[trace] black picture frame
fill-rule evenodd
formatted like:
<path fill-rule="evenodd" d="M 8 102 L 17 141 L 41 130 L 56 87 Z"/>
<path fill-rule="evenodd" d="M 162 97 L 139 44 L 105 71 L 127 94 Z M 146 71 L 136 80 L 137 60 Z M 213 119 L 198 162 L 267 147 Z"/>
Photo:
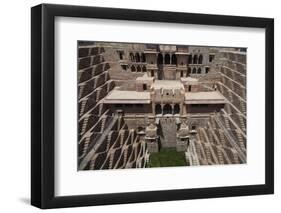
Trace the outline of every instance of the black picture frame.
<path fill-rule="evenodd" d="M 264 18 L 200 14 L 172 12 L 139 10 L 106 8 L 98 7 L 74 6 L 46 4 L 42 4 L 31 8 L 31 103 L 31 204 L 43 209 L 50 208 L 70 207 L 113 204 L 165 201 L 174 200 L 223 197 L 268 194 L 274 193 L 274 19 Z M 55 17 L 66 17 L 95 18 L 105 19 L 122 20 L 191 24 L 246 27 L 255 28 L 264 28 L 266 36 L 265 71 L 266 116 L 265 141 L 265 184 L 260 185 L 230 186 L 209 188 L 189 189 L 120 193 L 66 196 L 56 197 L 54 194 L 55 184 L 54 180 L 55 176 L 54 166 L 55 132 L 55 88 L 54 81 L 55 75 L 54 62 L 55 58 L 54 29 Z"/>

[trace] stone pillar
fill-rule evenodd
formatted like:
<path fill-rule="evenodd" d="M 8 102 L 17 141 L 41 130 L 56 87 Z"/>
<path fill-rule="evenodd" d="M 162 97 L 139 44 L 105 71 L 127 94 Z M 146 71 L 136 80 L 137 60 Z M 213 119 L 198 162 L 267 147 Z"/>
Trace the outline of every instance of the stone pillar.
<path fill-rule="evenodd" d="M 181 103 L 179 104 L 180 108 L 180 115 L 184 114 L 183 113 L 183 103 Z"/>
<path fill-rule="evenodd" d="M 189 129 L 185 122 L 182 122 L 180 128 L 177 133 L 177 139 L 176 150 L 179 151 L 185 151 L 187 148 L 189 144 Z"/>
<path fill-rule="evenodd" d="M 187 114 L 188 109 L 187 111 L 188 104 L 187 106 L 187 104 L 183 104 L 182 108 L 183 110 L 182 109 L 182 114 Z"/>

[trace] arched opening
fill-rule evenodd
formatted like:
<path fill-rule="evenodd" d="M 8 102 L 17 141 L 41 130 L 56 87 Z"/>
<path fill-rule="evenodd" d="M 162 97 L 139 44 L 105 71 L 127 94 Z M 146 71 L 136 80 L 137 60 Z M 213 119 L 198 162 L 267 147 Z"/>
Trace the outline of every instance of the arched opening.
<path fill-rule="evenodd" d="M 165 104 L 163 110 L 163 114 L 172 114 L 172 108 L 170 104 Z"/>
<path fill-rule="evenodd" d="M 139 133 L 143 133 L 144 132 L 144 128 L 140 126 L 137 128 L 138 132 Z"/>
<path fill-rule="evenodd" d="M 146 61 L 145 54 L 143 52 L 141 55 L 141 62 L 145 62 Z"/>
<path fill-rule="evenodd" d="M 147 84 L 143 84 L 143 90 L 146 91 L 147 89 Z"/>
<path fill-rule="evenodd" d="M 175 64 L 173 65 L 177 64 L 177 59 L 175 54 L 173 54 L 172 57 L 172 64 Z"/>
<path fill-rule="evenodd" d="M 180 77 L 183 77 L 183 70 L 181 70 L 180 75 Z"/>
<path fill-rule="evenodd" d="M 141 67 L 139 66 L 137 66 L 137 72 L 141 72 Z"/>
<path fill-rule="evenodd" d="M 189 67 L 188 67 L 186 75 L 186 77 L 190 76 L 191 72 L 191 68 Z"/>
<path fill-rule="evenodd" d="M 146 72 L 146 68 L 147 67 L 143 66 L 142 71 L 145 72 Z"/>
<path fill-rule="evenodd" d="M 196 68 L 194 67 L 192 71 L 192 74 L 196 74 Z"/>
<path fill-rule="evenodd" d="M 192 64 L 192 55 L 189 55 L 188 58 L 188 64 Z"/>
<path fill-rule="evenodd" d="M 198 56 L 196 55 L 194 55 L 193 60 L 193 64 L 197 64 L 198 62 Z"/>
<path fill-rule="evenodd" d="M 155 107 L 155 114 L 157 115 L 158 114 L 162 114 L 162 109 L 160 104 L 157 104 Z"/>
<path fill-rule="evenodd" d="M 212 62 L 214 60 L 215 56 L 216 55 L 211 54 L 210 56 L 209 54 L 209 62 Z"/>
<path fill-rule="evenodd" d="M 198 63 L 201 64 L 203 63 L 203 56 L 201 54 L 199 57 Z"/>
<path fill-rule="evenodd" d="M 198 68 L 197 73 L 200 74 L 201 74 L 201 68 Z"/>
<path fill-rule="evenodd" d="M 158 65 L 162 65 L 163 63 L 163 55 L 162 54 L 158 54 L 157 63 Z"/>
<path fill-rule="evenodd" d="M 179 104 L 175 104 L 174 107 L 174 114 L 180 114 L 180 108 Z"/>
<path fill-rule="evenodd" d="M 165 64 L 170 64 L 170 55 L 169 54 L 165 54 L 165 59 L 164 57 L 165 61 Z"/>
<path fill-rule="evenodd" d="M 132 53 L 130 53 L 130 57 L 131 61 L 134 61 L 134 54 Z"/>
<path fill-rule="evenodd" d="M 154 77 L 154 70 L 151 70 L 151 77 Z"/>
<path fill-rule="evenodd" d="M 140 57 L 139 53 L 137 53 L 135 54 L 136 62 L 140 62 Z"/>
<path fill-rule="evenodd" d="M 137 71 L 136 70 L 135 66 L 131 66 L 131 71 L 133 72 Z"/>
<path fill-rule="evenodd" d="M 120 51 L 119 53 L 119 56 L 120 60 L 123 60 L 123 55 Z"/>

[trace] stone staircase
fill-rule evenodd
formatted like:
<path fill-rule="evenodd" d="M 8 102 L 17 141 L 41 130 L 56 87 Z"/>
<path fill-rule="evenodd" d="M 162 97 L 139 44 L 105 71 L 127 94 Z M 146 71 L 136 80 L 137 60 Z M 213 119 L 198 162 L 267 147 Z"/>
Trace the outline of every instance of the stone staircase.
<path fill-rule="evenodd" d="M 218 158 L 219 164 L 225 164 L 223 158 L 222 152 L 222 148 L 218 147 L 217 148 Z"/>
<path fill-rule="evenodd" d="M 246 103 L 245 105 L 244 101 L 240 101 L 240 105 L 241 107 L 242 113 L 246 114 Z"/>
<path fill-rule="evenodd" d="M 227 103 L 226 106 L 226 110 L 228 114 L 232 114 L 232 112 L 230 104 Z"/>
<path fill-rule="evenodd" d="M 82 127 L 81 134 L 80 132 L 81 135 L 85 133 L 86 128 L 89 118 L 90 117 L 85 117 Z"/>
<path fill-rule="evenodd" d="M 190 166 L 195 166 L 200 165 L 200 164 L 197 153 L 197 149 L 195 145 L 195 141 L 192 140 L 190 143 L 190 145 L 189 145 L 186 153 L 185 154 L 187 160 L 190 164 Z"/>
<path fill-rule="evenodd" d="M 219 130 L 219 135 L 221 143 L 221 144 L 225 146 L 226 143 L 223 131 L 221 130 Z"/>
<path fill-rule="evenodd" d="M 221 138 L 221 140 L 225 142 L 224 138 L 223 140 L 222 137 L 223 135 L 221 134 L 224 134 L 226 138 L 231 145 L 235 150 L 239 156 L 239 157 L 244 164 L 246 161 L 246 157 L 245 150 L 242 150 L 237 142 L 237 141 L 234 140 L 231 132 L 228 131 L 222 123 L 219 117 L 217 116 L 216 116 L 214 117 L 217 123 L 221 130 L 219 133 Z M 225 144 L 224 142 L 223 144 Z"/>
<path fill-rule="evenodd" d="M 128 153 L 127 146 L 125 146 L 123 147 L 124 153 L 124 162 L 127 162 L 128 157 Z"/>
<path fill-rule="evenodd" d="M 239 144 L 242 149 L 246 149 L 243 138 L 240 132 L 236 131 L 237 139 L 238 137 Z"/>
<path fill-rule="evenodd" d="M 225 125 L 227 129 L 231 129 L 230 126 L 229 120 L 227 116 L 222 116 L 224 117 Z"/>
<path fill-rule="evenodd" d="M 103 132 L 105 128 L 106 118 L 107 117 L 103 117 L 102 119 L 101 126 L 101 132 Z"/>
<path fill-rule="evenodd" d="M 80 118 L 82 116 L 87 102 L 87 100 L 83 100 L 81 106 L 79 114 Z"/>
<path fill-rule="evenodd" d="M 211 116 L 210 118 L 210 122 L 213 129 L 216 129 L 216 122 L 215 124 L 214 116 Z"/>
<path fill-rule="evenodd" d="M 211 142 L 209 137 L 208 136 L 206 131 L 207 131 L 206 129 L 202 128 L 201 129 L 201 130 L 204 136 L 208 146 L 208 150 L 212 156 L 214 158 L 212 158 L 214 161 L 214 163 L 218 164 L 219 162 L 217 158 L 216 154 L 215 154 L 213 149 L 212 146 L 213 143 Z"/>
<path fill-rule="evenodd" d="M 235 164 L 239 164 L 240 163 L 238 155 L 238 153 L 236 152 L 237 151 L 232 149 L 233 156 L 234 162 Z"/>
<path fill-rule="evenodd" d="M 206 158 L 209 164 L 213 164 L 212 161 L 210 149 L 210 146 L 205 144 L 205 149 L 204 149 L 206 154 Z"/>
<path fill-rule="evenodd" d="M 113 167 L 113 166 L 114 152 L 112 152 L 109 157 L 109 169 L 112 169 Z"/>
<path fill-rule="evenodd" d="M 81 85 L 80 88 L 78 95 L 78 99 L 81 99 L 83 93 L 84 87 L 84 85 Z"/>
<path fill-rule="evenodd" d="M 238 114 L 239 119 L 242 130 L 246 131 L 244 130 L 246 130 L 245 124 L 243 118 L 241 114 Z"/>
<path fill-rule="evenodd" d="M 111 139 L 112 133 L 112 131 L 110 131 L 107 137 L 107 143 L 106 141 L 107 145 L 106 150 L 109 150 L 110 146 Z"/>
<path fill-rule="evenodd" d="M 231 91 L 229 90 L 228 89 L 228 93 L 229 101 L 232 102 L 233 102 L 233 96 Z"/>
<path fill-rule="evenodd" d="M 90 140 L 90 137 L 86 137 L 88 138 L 85 138 L 85 142 L 83 148 L 82 154 L 81 157 L 83 157 L 86 153 L 88 149 Z"/>
<path fill-rule="evenodd" d="M 125 130 L 120 130 L 120 134 L 119 132 L 120 136 L 120 142 L 121 146 L 123 146 L 125 138 Z"/>
<path fill-rule="evenodd" d="M 82 170 L 84 169 L 91 160 L 95 154 L 96 150 L 95 146 L 96 147 L 99 147 L 106 139 L 108 143 L 108 136 L 110 133 L 112 129 L 116 123 L 118 118 L 117 116 L 114 116 L 105 128 L 105 125 L 103 128 L 103 134 L 99 135 L 99 137 L 97 137 L 95 142 L 92 146 L 91 144 L 90 150 L 86 155 L 81 161 L 79 165 L 79 169 Z"/>

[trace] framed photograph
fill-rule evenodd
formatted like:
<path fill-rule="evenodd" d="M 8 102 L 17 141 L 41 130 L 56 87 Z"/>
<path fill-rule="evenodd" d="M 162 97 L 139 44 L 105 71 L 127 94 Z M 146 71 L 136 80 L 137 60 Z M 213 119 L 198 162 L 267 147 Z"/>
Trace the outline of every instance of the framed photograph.
<path fill-rule="evenodd" d="M 31 76 L 32 113 L 31 168 L 31 204 L 40 208 L 52 208 L 146 202 L 268 194 L 274 193 L 274 20 L 269 18 L 245 17 L 202 14 L 76 6 L 42 4 L 31 8 L 31 47 L 32 51 Z"/>

